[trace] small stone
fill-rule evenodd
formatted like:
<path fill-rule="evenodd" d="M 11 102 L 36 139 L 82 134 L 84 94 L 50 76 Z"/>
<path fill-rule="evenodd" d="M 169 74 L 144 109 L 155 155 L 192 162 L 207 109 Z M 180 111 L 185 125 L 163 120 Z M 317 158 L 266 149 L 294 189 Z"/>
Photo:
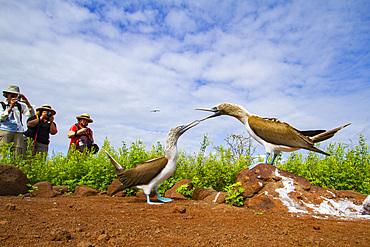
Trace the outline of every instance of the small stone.
<path fill-rule="evenodd" d="M 58 230 L 52 231 L 50 233 L 51 235 L 50 240 L 53 241 L 69 241 L 67 240 L 71 239 L 71 235 L 68 231 L 60 229 L 56 229 Z"/>
<path fill-rule="evenodd" d="M 91 243 L 86 241 L 83 241 L 79 243 L 78 242 L 77 247 L 91 247 L 95 246 Z"/>
<path fill-rule="evenodd" d="M 173 213 L 185 213 L 186 212 L 186 208 L 184 207 L 178 206 L 173 208 Z"/>
<path fill-rule="evenodd" d="M 97 241 L 100 241 L 98 242 L 103 241 L 108 241 L 109 239 L 109 238 L 108 234 L 101 234 L 97 239 Z"/>
<path fill-rule="evenodd" d="M 14 211 L 16 208 L 17 207 L 13 204 L 7 203 L 5 206 L 5 210 L 9 210 Z"/>

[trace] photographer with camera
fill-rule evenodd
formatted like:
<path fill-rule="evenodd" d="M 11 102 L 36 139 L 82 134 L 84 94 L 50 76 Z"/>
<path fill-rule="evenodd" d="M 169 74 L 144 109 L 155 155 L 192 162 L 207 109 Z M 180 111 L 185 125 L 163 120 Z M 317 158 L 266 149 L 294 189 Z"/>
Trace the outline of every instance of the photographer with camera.
<path fill-rule="evenodd" d="M 71 139 L 68 153 L 69 152 L 71 151 L 73 146 L 75 147 L 75 150 L 82 152 L 86 149 L 93 154 L 98 153 L 99 149 L 98 145 L 94 143 L 93 132 L 89 127 L 87 127 L 89 123 L 91 123 L 94 121 L 90 118 L 90 114 L 84 113 L 79 116 L 76 117 L 76 118 L 78 122 L 72 126 L 71 127 L 68 132 L 67 137 Z"/>
<path fill-rule="evenodd" d="M 1 103 L 2 107 L 0 107 L 0 143 L 9 143 L 13 142 L 12 149 L 15 149 L 17 154 L 24 155 L 25 153 L 25 146 L 24 139 L 23 135 L 24 129 L 22 121 L 22 115 L 29 117 L 35 115 L 35 112 L 28 100 L 24 95 L 20 93 L 19 86 L 9 85 L 7 89 L 3 91 L 3 96 L 7 99 Z"/>
<path fill-rule="evenodd" d="M 28 130 L 24 134 L 25 136 L 30 138 L 34 141 L 33 146 L 33 154 L 40 153 L 45 153 L 45 157 L 47 156 L 48 148 L 50 141 L 50 134 L 54 136 L 57 132 L 57 127 L 54 121 L 54 116 L 56 113 L 56 111 L 52 109 L 50 105 L 44 104 L 40 108 L 36 109 L 37 113 L 36 115 L 31 117 L 27 120 L 27 124 Z"/>

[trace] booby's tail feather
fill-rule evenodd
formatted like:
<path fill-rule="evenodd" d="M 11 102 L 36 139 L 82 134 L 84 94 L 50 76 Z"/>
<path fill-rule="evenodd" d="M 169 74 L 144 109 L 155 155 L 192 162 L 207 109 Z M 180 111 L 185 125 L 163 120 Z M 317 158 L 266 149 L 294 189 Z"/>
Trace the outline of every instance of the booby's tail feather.
<path fill-rule="evenodd" d="M 111 192 L 111 196 L 112 196 L 121 191 L 122 191 L 128 187 L 126 186 L 123 185 L 119 186 L 112 194 Z"/>
<path fill-rule="evenodd" d="M 351 124 L 352 123 L 348 123 L 348 124 L 342 126 L 319 134 L 312 137 L 311 136 L 311 140 L 314 142 L 312 143 L 317 143 L 328 139 L 332 137 L 341 129 Z"/>
<path fill-rule="evenodd" d="M 305 149 L 319 153 L 329 156 L 331 155 L 315 147 L 305 147 Z"/>
<path fill-rule="evenodd" d="M 112 156 L 106 151 L 105 151 L 111 162 L 115 168 L 116 170 L 115 169 L 115 174 L 118 176 L 122 175 L 125 171 Z"/>

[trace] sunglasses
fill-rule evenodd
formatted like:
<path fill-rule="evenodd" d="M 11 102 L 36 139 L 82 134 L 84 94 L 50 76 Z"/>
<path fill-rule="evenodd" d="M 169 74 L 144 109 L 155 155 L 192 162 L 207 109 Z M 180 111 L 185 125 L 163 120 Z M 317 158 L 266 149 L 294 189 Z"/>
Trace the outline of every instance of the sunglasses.
<path fill-rule="evenodd" d="M 18 94 L 9 94 L 11 98 L 19 97 L 18 96 Z"/>

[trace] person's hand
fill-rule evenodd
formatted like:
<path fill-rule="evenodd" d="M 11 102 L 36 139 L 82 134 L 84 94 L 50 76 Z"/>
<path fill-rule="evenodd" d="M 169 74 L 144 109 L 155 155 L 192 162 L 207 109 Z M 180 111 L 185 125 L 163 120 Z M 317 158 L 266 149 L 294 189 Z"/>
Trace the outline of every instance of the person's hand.
<path fill-rule="evenodd" d="M 30 104 L 28 100 L 23 94 L 19 94 L 20 98 L 19 102 L 23 102 L 24 103 L 28 106 L 30 106 Z"/>
<path fill-rule="evenodd" d="M 52 123 L 54 120 L 54 115 L 53 115 L 49 117 L 49 121 Z"/>
<path fill-rule="evenodd" d="M 40 119 L 42 120 L 47 119 L 48 119 L 47 112 L 48 111 L 42 111 Z"/>
<path fill-rule="evenodd" d="M 85 132 L 87 131 L 87 128 L 81 128 L 80 131 L 84 133 Z"/>
<path fill-rule="evenodd" d="M 10 112 L 16 104 L 17 103 L 17 99 L 15 96 L 13 99 L 12 97 L 10 101 L 9 104 L 10 102 L 10 107 L 8 108 L 9 114 Z"/>

